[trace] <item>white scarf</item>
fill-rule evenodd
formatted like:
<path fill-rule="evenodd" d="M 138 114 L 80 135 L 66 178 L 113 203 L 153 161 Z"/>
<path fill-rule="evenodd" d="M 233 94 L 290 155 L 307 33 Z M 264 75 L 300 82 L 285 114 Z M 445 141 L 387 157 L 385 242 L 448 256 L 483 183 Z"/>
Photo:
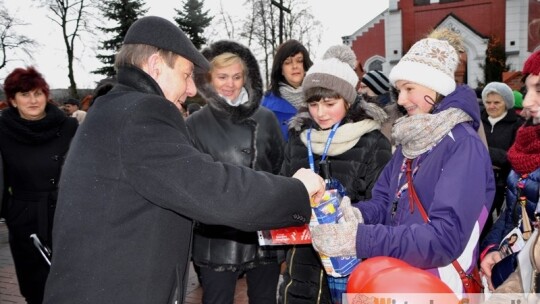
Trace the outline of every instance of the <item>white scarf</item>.
<path fill-rule="evenodd" d="M 370 119 L 365 119 L 361 121 L 353 123 L 349 123 L 339 126 L 328 150 L 328 156 L 332 156 L 339 155 L 353 148 L 363 135 L 375 130 L 379 130 L 381 127 L 381 123 Z M 317 130 L 313 129 L 311 135 L 311 145 L 314 154 L 322 155 L 330 132 L 332 130 Z M 307 147 L 307 134 L 308 130 L 304 130 L 300 135 L 301 140 Z"/>
<path fill-rule="evenodd" d="M 243 86 L 239 95 L 235 100 L 231 100 L 221 95 L 220 96 L 231 106 L 236 107 L 247 102 L 249 99 L 249 97 L 247 91 Z"/>

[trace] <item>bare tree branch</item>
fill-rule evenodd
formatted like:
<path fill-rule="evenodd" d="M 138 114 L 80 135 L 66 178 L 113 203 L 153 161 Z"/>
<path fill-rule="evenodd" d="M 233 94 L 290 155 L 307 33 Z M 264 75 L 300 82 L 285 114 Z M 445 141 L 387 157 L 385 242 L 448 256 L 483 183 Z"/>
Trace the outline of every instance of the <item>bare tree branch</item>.
<path fill-rule="evenodd" d="M 265 82 L 268 83 L 273 57 L 279 45 L 279 9 L 273 5 L 267 0 L 246 0 L 244 4 L 245 8 L 250 8 L 249 12 L 244 19 L 240 36 L 245 40 L 262 64 L 262 72 Z M 294 39 L 301 41 L 309 50 L 319 44 L 321 39 L 322 27 L 320 23 L 314 17 L 308 4 L 305 0 L 283 0 L 283 6 L 289 9 L 292 13 L 284 15 L 283 33 L 285 40 Z"/>
<path fill-rule="evenodd" d="M 70 96 L 78 98 L 77 87 L 75 79 L 73 63 L 76 59 L 75 55 L 76 41 L 81 41 L 80 38 L 82 32 L 88 32 L 88 23 L 90 16 L 89 10 L 92 8 L 91 0 L 44 0 L 46 5 L 50 11 L 51 15 L 47 17 L 61 28 L 63 41 L 66 49 L 67 58 L 68 76 L 70 83 L 69 92 L 70 90 Z"/>
<path fill-rule="evenodd" d="M 24 59 L 20 55 L 24 54 L 24 57 L 32 58 L 32 51 L 38 43 L 35 40 L 31 39 L 24 35 L 17 34 L 17 28 L 28 25 L 20 20 L 10 15 L 6 8 L 2 6 L 0 9 L 0 70 L 7 66 L 8 62 Z"/>
<path fill-rule="evenodd" d="M 230 39 L 234 39 L 235 37 L 235 28 L 234 24 L 233 19 L 230 14 L 229 14 L 225 11 L 222 3 L 220 3 L 219 19 L 221 19 L 219 23 L 219 24 L 223 25 L 226 33 L 226 36 Z"/>

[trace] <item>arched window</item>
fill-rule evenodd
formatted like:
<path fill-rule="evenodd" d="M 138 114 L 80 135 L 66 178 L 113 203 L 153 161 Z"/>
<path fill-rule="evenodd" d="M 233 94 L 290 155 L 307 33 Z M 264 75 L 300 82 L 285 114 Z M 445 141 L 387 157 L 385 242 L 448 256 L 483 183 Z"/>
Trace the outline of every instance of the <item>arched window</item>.
<path fill-rule="evenodd" d="M 383 65 L 382 67 L 383 62 L 380 60 L 375 60 L 370 63 L 367 70 L 370 71 L 372 70 L 383 71 Z"/>

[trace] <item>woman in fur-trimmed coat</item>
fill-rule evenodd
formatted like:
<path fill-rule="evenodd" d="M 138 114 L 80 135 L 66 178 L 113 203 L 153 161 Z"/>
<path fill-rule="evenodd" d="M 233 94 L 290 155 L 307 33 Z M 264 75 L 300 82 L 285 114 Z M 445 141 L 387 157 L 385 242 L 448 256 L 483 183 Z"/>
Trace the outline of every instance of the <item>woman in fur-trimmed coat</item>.
<path fill-rule="evenodd" d="M 262 98 L 262 82 L 257 61 L 249 49 L 235 42 L 229 41 L 218 41 L 202 52 L 211 63 L 211 68 L 203 83 L 197 83 L 200 92 L 206 99 L 208 105 L 187 118 L 187 125 L 191 140 L 196 148 L 211 155 L 217 161 L 239 165 L 277 174 L 282 164 L 284 143 L 277 119 L 271 111 L 259 105 Z M 249 303 L 275 303 L 280 267 L 275 249 L 263 249 L 259 247 L 256 232 L 244 232 L 230 227 L 207 225 L 200 223 L 195 230 L 193 250 L 193 261 L 200 269 L 200 277 L 203 288 L 203 303 L 232 303 L 238 276 L 245 271 L 247 280 Z M 249 210 L 238 210 L 238 212 L 249 212 Z"/>

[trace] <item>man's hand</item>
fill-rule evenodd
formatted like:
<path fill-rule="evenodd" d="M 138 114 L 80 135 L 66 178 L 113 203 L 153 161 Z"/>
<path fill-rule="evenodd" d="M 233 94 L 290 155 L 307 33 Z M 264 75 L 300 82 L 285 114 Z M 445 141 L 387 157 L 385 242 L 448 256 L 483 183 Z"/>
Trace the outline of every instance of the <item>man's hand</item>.
<path fill-rule="evenodd" d="M 492 251 L 485 255 L 480 264 L 481 269 L 484 275 L 486 276 L 488 284 L 488 287 L 490 291 L 494 291 L 494 287 L 491 281 L 492 269 L 496 263 L 497 263 L 502 260 L 501 253 L 498 251 Z"/>
<path fill-rule="evenodd" d="M 319 203 L 322 198 L 325 191 L 325 184 L 324 180 L 320 176 L 309 169 L 301 168 L 295 173 L 292 177 L 297 179 L 301 181 L 304 185 L 314 203 Z"/>

